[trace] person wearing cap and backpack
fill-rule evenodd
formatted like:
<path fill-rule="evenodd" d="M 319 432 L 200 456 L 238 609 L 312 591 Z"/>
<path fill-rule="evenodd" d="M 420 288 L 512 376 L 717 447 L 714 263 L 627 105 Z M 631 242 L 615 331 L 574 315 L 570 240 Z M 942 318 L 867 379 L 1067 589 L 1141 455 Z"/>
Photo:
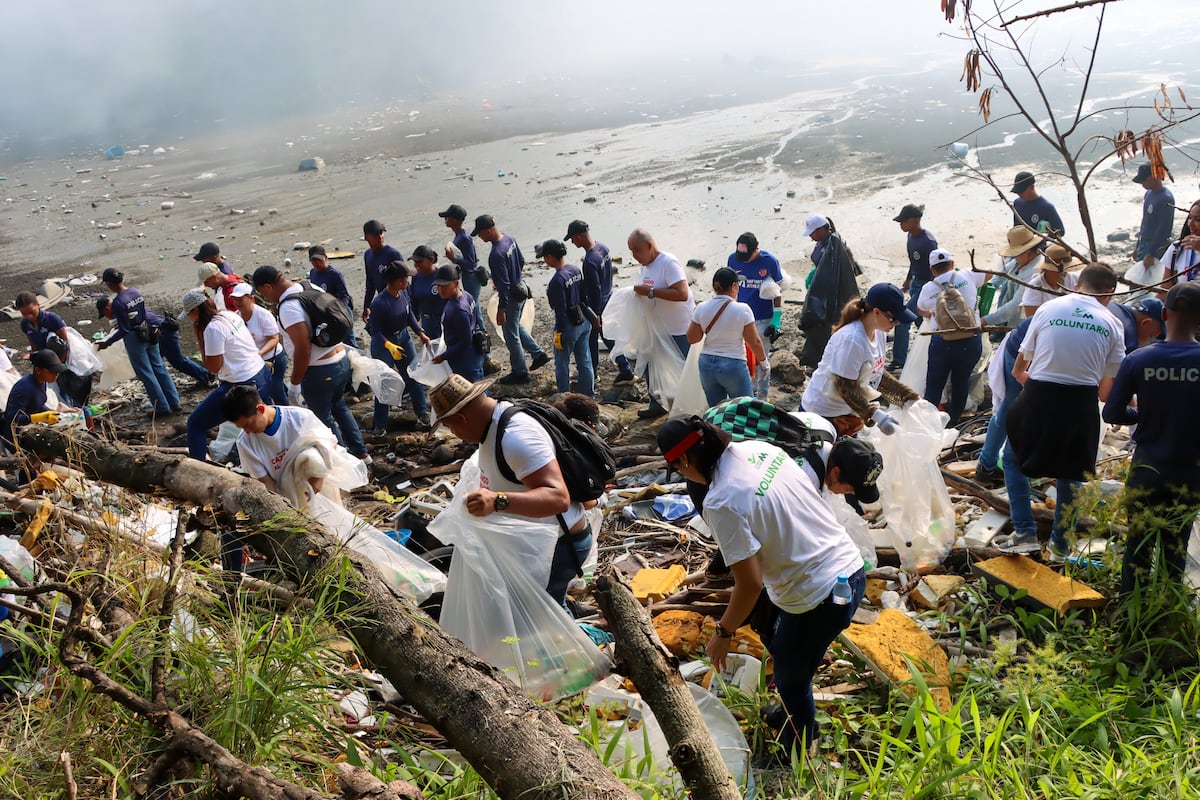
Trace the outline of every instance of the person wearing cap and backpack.
<path fill-rule="evenodd" d="M 269 311 L 257 305 L 252 288 L 248 283 L 243 282 L 235 286 L 231 294 L 237 305 L 237 312 L 244 321 L 261 357 L 270 369 L 270 385 L 269 392 L 261 395 L 265 402 L 285 406 L 289 404 L 286 386 L 288 358 L 281 342 L 281 332 L 276 319 Z"/>
<path fill-rule="evenodd" d="M 893 220 L 906 235 L 906 251 L 909 262 L 909 268 L 901 288 L 909 297 L 906 307 L 915 313 L 921 289 L 932 277 L 929 264 L 929 255 L 938 245 L 932 233 L 922 227 L 924 205 L 905 204 Z M 892 361 L 888 369 L 899 374 L 906 364 L 911 340 L 911 325 L 902 323 L 895 328 Z"/>
<path fill-rule="evenodd" d="M 1050 201 L 1039 195 L 1035 187 L 1036 179 L 1034 175 L 1026 170 L 1016 174 L 1010 193 L 1018 195 L 1013 202 L 1013 226 L 1026 225 L 1038 233 L 1044 235 L 1053 233 L 1060 237 L 1065 236 L 1065 227 L 1060 216 L 1055 207 Z"/>
<path fill-rule="evenodd" d="M 958 424 L 969 394 L 971 375 L 982 354 L 982 337 L 977 309 L 977 290 L 987 277 L 983 272 L 964 272 L 955 269 L 953 257 L 945 249 L 934 249 L 929 258 L 933 279 L 922 288 L 917 305 L 918 313 L 929 320 L 929 329 L 932 333 L 924 394 L 924 398 L 935 406 L 939 405 L 948 379 L 950 383 L 950 401 L 946 409 L 950 417 L 948 425 L 952 427 Z"/>
<path fill-rule="evenodd" d="M 548 239 L 541 246 L 542 258 L 555 272 L 547 284 L 547 298 L 554 317 L 554 356 L 557 391 L 561 393 L 570 392 L 570 359 L 574 356 L 577 373 L 577 392 L 589 397 L 594 395 L 594 369 L 591 359 L 588 337 L 592 327 L 583 310 L 583 274 L 579 267 L 566 262 L 567 248 L 559 239 Z"/>

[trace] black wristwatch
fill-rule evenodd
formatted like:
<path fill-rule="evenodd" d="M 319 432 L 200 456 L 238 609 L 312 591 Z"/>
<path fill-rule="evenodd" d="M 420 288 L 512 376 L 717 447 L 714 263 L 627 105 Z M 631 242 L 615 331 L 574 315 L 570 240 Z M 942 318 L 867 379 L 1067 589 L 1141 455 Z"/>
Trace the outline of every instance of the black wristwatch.
<path fill-rule="evenodd" d="M 502 512 L 508 509 L 509 503 L 509 499 L 505 492 L 497 492 L 494 502 L 495 511 Z"/>
<path fill-rule="evenodd" d="M 716 628 L 715 633 L 718 638 L 729 639 L 733 637 L 734 633 L 725 629 L 718 620 L 715 627 Z"/>

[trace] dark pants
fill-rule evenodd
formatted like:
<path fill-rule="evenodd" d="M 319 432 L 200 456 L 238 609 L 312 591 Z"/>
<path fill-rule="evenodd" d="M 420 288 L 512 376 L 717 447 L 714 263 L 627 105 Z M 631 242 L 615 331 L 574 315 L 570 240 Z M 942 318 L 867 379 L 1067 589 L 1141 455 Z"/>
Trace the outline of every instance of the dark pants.
<path fill-rule="evenodd" d="M 264 401 L 271 404 L 282 406 L 290 405 L 285 381 L 289 363 L 286 352 L 280 348 L 278 353 L 273 357 L 265 360 L 271 372 L 269 398 L 264 395 Z"/>
<path fill-rule="evenodd" d="M 160 327 L 160 336 L 159 347 L 162 357 L 176 370 L 198 381 L 206 382 L 212 379 L 214 375 L 192 358 L 185 357 L 182 351 L 177 325 L 172 327 L 165 324 Z"/>
<path fill-rule="evenodd" d="M 310 366 L 306 371 L 301 382 L 302 392 L 310 410 L 333 432 L 338 440 L 353 455 L 362 459 L 366 454 L 366 448 L 358 425 L 346 402 L 344 395 L 353 380 L 348 358 L 344 355 L 339 361 L 319 366 Z"/>
<path fill-rule="evenodd" d="M 586 536 L 573 543 L 568 536 L 560 536 L 555 547 L 547 587 L 547 591 L 556 604 L 565 606 L 566 593 L 571 580 L 579 574 L 581 566 L 589 554 L 592 543 L 592 535 L 589 528 Z"/>
<path fill-rule="evenodd" d="M 1188 543 L 1200 499 L 1200 467 L 1168 468 L 1137 462 L 1136 455 L 1126 480 L 1129 524 L 1120 585 L 1120 594 L 1125 597 L 1138 589 L 1150 586 L 1150 576 L 1157 544 L 1161 550 L 1161 577 L 1177 583 L 1181 582 L 1186 568 Z"/>
<path fill-rule="evenodd" d="M 934 334 L 929 348 L 927 373 L 924 399 L 936 406 L 940 403 L 947 378 L 950 382 L 950 401 L 946 409 L 950 417 L 949 427 L 957 425 L 969 396 L 971 375 L 982 354 L 982 337 L 978 333 L 968 338 L 951 341 Z"/>
<path fill-rule="evenodd" d="M 589 345 L 594 373 L 599 374 L 599 342 L 602 337 L 608 349 L 613 346 L 614 340 L 602 336 L 601 329 L 594 324 L 589 334 Z M 620 373 L 632 372 L 628 358 L 622 355 L 614 359 Z M 601 299 L 599 308 L 593 310 L 600 316 L 611 298 L 607 296 Z"/>
<path fill-rule="evenodd" d="M 208 449 L 207 430 L 226 421 L 222 407 L 223 398 L 237 383 L 220 382 L 216 388 L 200 402 L 188 417 L 186 426 L 189 455 L 193 458 L 202 461 L 206 459 Z M 269 393 L 270 377 L 270 366 L 265 366 L 246 384 L 255 386 L 261 397 Z"/>
<path fill-rule="evenodd" d="M 774 662 L 774 678 L 779 695 L 790 717 L 790 723 L 781 731 L 780 740 L 784 753 L 790 755 L 794 746 L 799 751 L 818 738 L 812 682 L 828 648 L 841 631 L 848 627 L 865 594 L 865 569 L 861 568 L 848 578 L 853 595 L 848 605 L 834 605 L 831 592 L 816 608 L 802 614 L 793 614 L 780 610 L 768 646 Z"/>
<path fill-rule="evenodd" d="M 393 358 L 384 343 L 387 338 L 380 334 L 372 334 L 370 342 L 370 352 L 372 357 L 381 361 L 395 369 L 403 378 L 406 390 L 412 402 L 413 410 L 419 417 L 428 413 L 427 397 L 424 385 L 409 376 L 408 369 L 415 361 L 416 357 L 415 349 L 410 333 L 406 330 L 393 335 L 390 340 L 404 350 L 405 358 L 398 362 Z M 374 403 L 373 428 L 378 432 L 386 432 L 390 407 L 376 399 Z"/>
<path fill-rule="evenodd" d="M 893 354 L 892 363 L 900 367 L 906 363 L 911 339 L 911 324 L 903 323 L 895 326 L 893 340 Z M 910 283 L 909 298 L 905 305 L 908 310 L 916 313 L 919 294 L 926 281 L 914 279 Z"/>

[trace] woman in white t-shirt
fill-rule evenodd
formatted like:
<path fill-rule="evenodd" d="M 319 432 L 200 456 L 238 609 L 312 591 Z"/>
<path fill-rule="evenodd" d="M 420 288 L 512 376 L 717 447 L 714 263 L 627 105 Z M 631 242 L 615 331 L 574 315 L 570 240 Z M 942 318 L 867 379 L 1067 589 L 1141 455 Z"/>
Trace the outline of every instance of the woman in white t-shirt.
<path fill-rule="evenodd" d="M 877 424 L 885 434 L 895 433 L 898 424 L 895 418 L 880 410 L 875 402 L 881 394 L 892 403 L 903 404 L 919 398 L 917 393 L 886 373 L 886 334 L 898 324 L 917 321 L 918 316 L 906 307 L 903 292 L 891 283 L 879 283 L 870 288 L 865 297 L 852 300 L 844 307 L 840 321 L 827 344 L 818 366 L 802 395 L 801 410 L 816 413 L 830 420 L 841 435 L 854 435 L 867 424 Z"/>
<path fill-rule="evenodd" d="M 191 319 L 200 347 L 204 366 L 218 377 L 218 385 L 190 414 L 187 421 L 187 436 L 189 455 L 198 460 L 205 460 L 207 453 L 207 431 L 225 421 L 222 405 L 223 398 L 233 386 L 250 384 L 255 386 L 261 396 L 269 392 L 270 370 L 261 357 L 244 320 L 236 313 L 218 309 L 213 301 L 201 287 L 184 293 L 181 303 L 184 308 L 179 320 Z"/>
<path fill-rule="evenodd" d="M 1191 281 L 1200 280 L 1200 199 L 1191 205 L 1181 231 L 1179 239 L 1173 242 L 1164 253 L 1161 262 L 1164 266 L 1163 283 L 1158 290 L 1160 299 L 1165 299 L 1165 293 L 1179 281 Z"/>
<path fill-rule="evenodd" d="M 780 733 L 782 763 L 789 764 L 793 745 L 800 752 L 816 742 L 818 733 L 811 683 L 830 643 L 848 626 L 865 592 L 865 566 L 859 550 L 805 472 L 783 450 L 762 441 L 731 442 L 730 434 L 694 416 L 668 420 L 658 430 L 657 443 L 669 465 L 686 479 L 707 486 L 702 513 L 735 580 L 728 603 L 706 648 L 717 670 L 723 669 L 734 631 L 748 620 L 765 586 L 770 603 L 769 614 L 756 614 L 753 623 L 773 657 L 775 683 L 790 720 Z"/>
<path fill-rule="evenodd" d="M 261 397 L 265 403 L 283 406 L 289 405 L 285 381 L 288 365 L 288 357 L 281 343 L 281 331 L 273 314 L 256 304 L 252 288 L 249 283 L 243 282 L 235 285 L 230 294 L 237 306 L 239 314 L 245 322 L 258 349 L 259 354 L 271 371 L 270 393 Z"/>
<path fill-rule="evenodd" d="M 1076 288 L 1076 274 L 1065 271 L 1070 267 L 1081 265 L 1064 246 L 1055 244 L 1048 247 L 1039 266 L 1039 272 L 1032 282 L 1032 287 L 1025 287 L 1021 300 L 1022 311 L 1025 317 L 1032 317 L 1040 305 Z"/>
<path fill-rule="evenodd" d="M 737 301 L 739 277 L 737 271 L 723 266 L 715 272 L 713 278 L 714 297 L 700 304 L 694 309 L 687 335 L 689 344 L 694 345 L 703 340 L 703 351 L 699 358 L 700 380 L 708 405 L 712 406 L 726 399 L 751 396 L 753 391 L 746 353 L 747 346 L 760 366 L 766 361 L 764 347 L 756 328 L 753 310 L 746 304 Z"/>

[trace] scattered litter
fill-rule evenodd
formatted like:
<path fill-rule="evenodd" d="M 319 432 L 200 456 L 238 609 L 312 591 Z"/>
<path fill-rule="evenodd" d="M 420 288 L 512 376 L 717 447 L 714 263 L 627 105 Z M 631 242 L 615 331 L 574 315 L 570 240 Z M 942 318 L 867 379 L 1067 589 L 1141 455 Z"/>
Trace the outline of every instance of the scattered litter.
<path fill-rule="evenodd" d="M 300 160 L 297 171 L 303 172 L 308 171 L 317 171 L 325 168 L 325 163 L 322 157 L 311 157 Z"/>

